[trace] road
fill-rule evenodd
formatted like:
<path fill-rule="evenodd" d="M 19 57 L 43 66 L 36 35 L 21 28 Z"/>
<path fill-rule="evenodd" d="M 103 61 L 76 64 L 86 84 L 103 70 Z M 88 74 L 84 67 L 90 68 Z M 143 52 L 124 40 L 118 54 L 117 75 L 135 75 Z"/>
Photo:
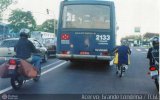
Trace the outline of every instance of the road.
<path fill-rule="evenodd" d="M 131 64 L 126 72 L 124 77 L 120 78 L 114 73 L 116 73 L 115 66 L 105 66 L 100 64 L 92 63 L 74 63 L 74 64 L 68 61 L 59 60 L 55 58 L 51 58 L 47 63 L 43 64 L 42 71 L 42 75 L 40 81 L 38 82 L 37 83 L 31 80 L 25 83 L 25 84 L 20 90 L 16 91 L 11 88 L 10 84 L 9 79 L 0 79 L 0 94 L 22 94 L 26 96 L 25 94 L 37 94 L 57 94 L 57 98 L 62 95 L 58 95 L 59 94 L 63 94 L 63 99 L 65 98 L 65 94 L 69 94 L 67 95 L 74 94 L 126 94 L 156 94 L 158 93 L 156 89 L 155 85 L 153 81 L 147 73 L 148 73 L 148 60 L 146 59 L 146 55 L 148 50 L 147 48 L 139 47 L 134 47 L 130 49 L 132 50 L 131 60 Z M 56 100 L 51 98 L 50 98 L 52 100 Z M 91 100 L 94 98 L 90 99 Z"/>

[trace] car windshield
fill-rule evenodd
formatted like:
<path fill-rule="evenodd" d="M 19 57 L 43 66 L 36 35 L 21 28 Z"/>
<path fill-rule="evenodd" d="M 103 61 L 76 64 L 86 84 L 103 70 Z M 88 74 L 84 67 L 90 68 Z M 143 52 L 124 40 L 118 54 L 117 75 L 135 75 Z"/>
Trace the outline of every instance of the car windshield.
<path fill-rule="evenodd" d="M 19 40 L 4 40 L 0 45 L 0 47 L 14 47 L 18 41 Z"/>

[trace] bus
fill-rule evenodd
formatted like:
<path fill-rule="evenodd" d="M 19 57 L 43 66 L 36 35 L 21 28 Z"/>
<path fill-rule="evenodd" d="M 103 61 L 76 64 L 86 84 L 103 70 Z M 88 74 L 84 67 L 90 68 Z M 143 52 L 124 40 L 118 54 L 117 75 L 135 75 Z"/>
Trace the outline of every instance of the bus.
<path fill-rule="evenodd" d="M 31 33 L 31 38 L 34 38 L 38 40 L 43 44 L 47 43 L 46 42 L 46 40 L 53 39 L 55 38 L 55 34 L 53 33 L 46 32 L 38 31 L 34 31 L 32 32 Z"/>
<path fill-rule="evenodd" d="M 2 40 L 8 38 L 9 34 L 9 26 L 6 24 L 0 22 L 0 40 Z"/>
<path fill-rule="evenodd" d="M 54 55 L 55 57 L 56 51 L 56 45 L 57 39 L 54 33 L 45 32 L 39 31 L 35 31 L 31 32 L 31 38 L 35 38 L 35 39 L 39 40 L 39 42 L 45 46 L 47 50 L 47 54 L 49 54 L 46 56 L 51 57 L 49 56 Z"/>
<path fill-rule="evenodd" d="M 110 1 L 90 0 L 66 0 L 61 2 L 60 8 L 59 19 L 58 27 L 57 42 L 57 55 L 56 53 L 57 58 L 64 60 L 77 61 L 100 61 L 109 63 L 113 58 L 112 50 L 115 48 L 116 41 L 115 28 L 115 11 L 114 2 Z"/>

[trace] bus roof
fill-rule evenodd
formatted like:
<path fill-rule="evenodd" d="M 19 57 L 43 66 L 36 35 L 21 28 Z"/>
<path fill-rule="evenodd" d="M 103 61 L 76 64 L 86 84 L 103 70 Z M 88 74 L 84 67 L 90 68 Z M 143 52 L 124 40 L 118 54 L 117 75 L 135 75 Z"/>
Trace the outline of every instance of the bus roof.
<path fill-rule="evenodd" d="M 109 0 L 63 0 L 66 1 L 111 1 Z"/>
<path fill-rule="evenodd" d="M 62 1 L 62 3 L 67 4 L 88 4 L 86 3 L 91 4 L 96 4 L 109 5 L 114 5 L 114 1 L 104 0 L 66 0 Z"/>

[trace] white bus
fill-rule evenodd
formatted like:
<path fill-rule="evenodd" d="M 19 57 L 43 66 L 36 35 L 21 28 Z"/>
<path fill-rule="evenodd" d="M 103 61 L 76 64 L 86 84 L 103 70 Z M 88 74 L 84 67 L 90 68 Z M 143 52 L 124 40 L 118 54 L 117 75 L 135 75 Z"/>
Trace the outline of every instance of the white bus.
<path fill-rule="evenodd" d="M 57 39 L 54 33 L 45 32 L 39 31 L 34 31 L 32 32 L 31 33 L 31 38 L 34 38 L 41 42 L 47 49 L 48 53 L 48 56 L 55 55 L 56 53 L 56 44 L 57 40 L 56 42 Z"/>

